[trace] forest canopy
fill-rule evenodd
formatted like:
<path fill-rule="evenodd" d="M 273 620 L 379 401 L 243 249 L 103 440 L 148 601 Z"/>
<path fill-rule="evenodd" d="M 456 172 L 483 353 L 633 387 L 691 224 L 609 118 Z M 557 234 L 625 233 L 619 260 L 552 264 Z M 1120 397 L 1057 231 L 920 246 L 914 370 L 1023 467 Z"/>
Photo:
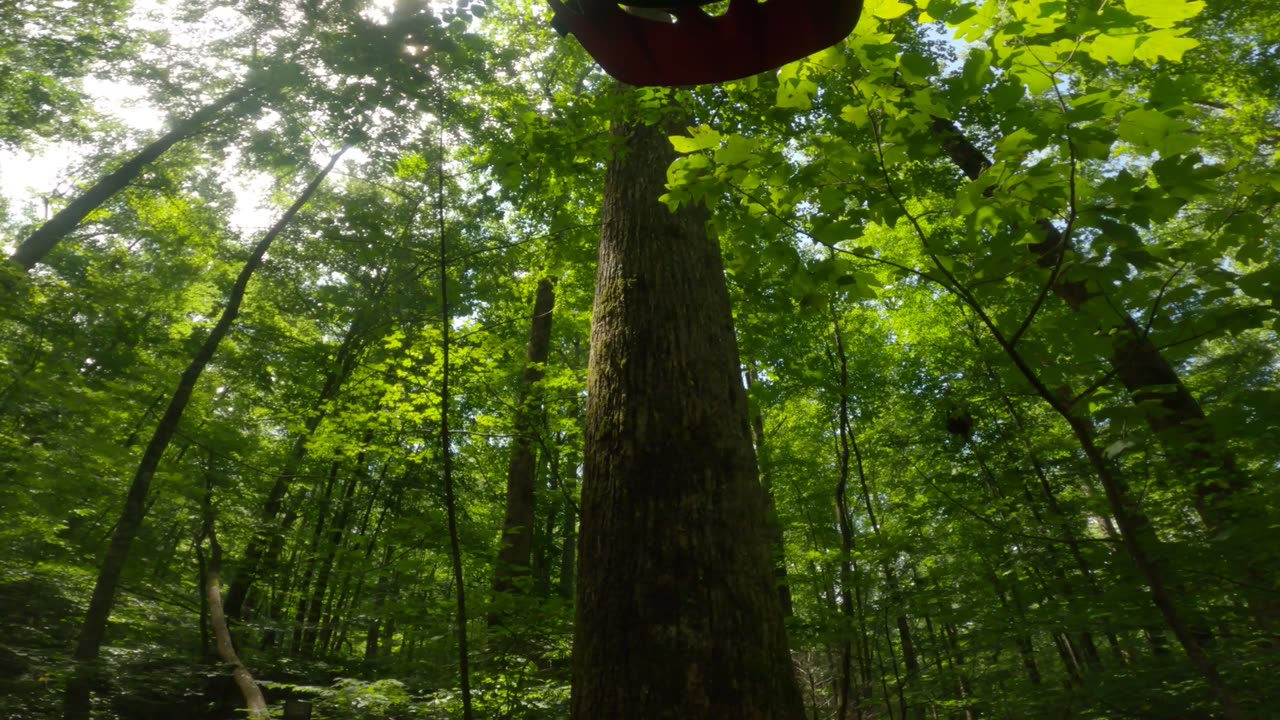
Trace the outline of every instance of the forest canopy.
<path fill-rule="evenodd" d="M 867 0 L 853 34 L 835 46 L 769 72 L 712 86 L 631 88 L 612 81 L 535 0 L 59 0 L 0 1 L 0 716 L 11 718 L 186 718 L 704 720 L 1267 718 L 1280 716 L 1280 241 L 1280 19 L 1263 0 Z"/>

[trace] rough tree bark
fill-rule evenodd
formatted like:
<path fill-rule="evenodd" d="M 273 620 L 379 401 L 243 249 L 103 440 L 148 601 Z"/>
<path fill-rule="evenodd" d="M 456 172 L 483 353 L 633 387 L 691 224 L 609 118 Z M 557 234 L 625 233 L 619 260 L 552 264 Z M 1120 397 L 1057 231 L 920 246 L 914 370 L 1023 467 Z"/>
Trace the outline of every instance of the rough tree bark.
<path fill-rule="evenodd" d="M 74 656 L 79 668 L 67 685 L 64 707 L 66 720 L 84 720 L 90 713 L 90 680 L 85 667 L 97 659 L 113 605 L 118 584 L 132 544 L 140 529 L 146 513 L 146 500 L 150 484 L 177 429 L 197 382 L 237 317 L 250 280 L 271 245 L 308 201 L 343 154 L 344 150 L 334 154 L 327 166 L 308 184 L 294 203 L 255 246 L 230 291 L 227 302 L 218 320 L 182 374 L 173 395 L 146 448 L 127 494 L 124 507 L 117 522 L 100 569 Z"/>
<path fill-rule="evenodd" d="M 508 468 L 506 504 L 503 537 L 494 573 L 493 588 L 495 595 L 518 591 L 518 580 L 529 573 L 535 516 L 535 499 L 537 460 L 535 449 L 535 441 L 538 400 L 537 384 L 544 376 L 549 352 L 555 296 L 552 281 L 546 277 L 539 281 L 536 291 L 531 330 L 521 388 L 513 424 L 513 437 Z M 492 613 L 488 619 L 491 624 L 500 620 L 500 614 Z"/>
<path fill-rule="evenodd" d="M 706 210 L 689 206 L 673 212 L 659 202 L 673 151 L 663 127 L 617 122 L 612 132 L 619 143 L 607 169 L 590 364 L 573 668 L 572 717 L 576 720 L 801 720 L 804 710 L 792 668 L 765 530 L 765 497 L 758 480 L 731 312 L 718 243 L 706 233 Z"/>

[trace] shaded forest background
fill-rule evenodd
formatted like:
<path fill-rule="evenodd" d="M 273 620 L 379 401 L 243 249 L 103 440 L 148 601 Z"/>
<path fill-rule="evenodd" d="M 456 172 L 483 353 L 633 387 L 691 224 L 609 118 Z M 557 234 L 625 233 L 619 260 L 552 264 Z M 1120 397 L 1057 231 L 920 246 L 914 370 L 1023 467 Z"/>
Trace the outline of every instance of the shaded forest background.
<path fill-rule="evenodd" d="M 1280 381 L 1277 377 L 1280 25 L 1267 2 L 869 0 L 856 33 L 839 46 L 772 73 L 708 88 L 617 91 L 574 42 L 555 36 L 539 3 L 492 0 L 484 4 L 203 0 L 8 1 L 0 14 L 0 320 L 0 717 L 228 718 L 245 710 L 231 670 L 252 674 L 276 713 L 288 698 L 312 701 L 316 718 L 456 718 L 568 718 L 592 309 L 606 170 L 621 122 L 660 123 L 671 106 L 683 113 L 661 202 L 671 209 L 701 207 L 724 258 L 778 590 L 806 715 L 813 718 L 1265 718 L 1280 715 L 1280 513 Z M 240 666 L 220 654 L 212 616 L 226 615 Z M 57 165 L 55 183 L 28 187 L 27 169 Z"/>

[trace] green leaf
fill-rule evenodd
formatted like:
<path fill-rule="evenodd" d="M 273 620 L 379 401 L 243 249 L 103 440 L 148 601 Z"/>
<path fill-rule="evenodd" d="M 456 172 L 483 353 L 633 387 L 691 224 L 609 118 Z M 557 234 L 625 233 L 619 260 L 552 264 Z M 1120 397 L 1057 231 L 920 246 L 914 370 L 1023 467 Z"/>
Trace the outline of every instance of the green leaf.
<path fill-rule="evenodd" d="M 937 74 L 937 67 L 933 60 L 921 54 L 912 52 L 903 54 L 899 59 L 899 64 L 903 73 L 908 79 L 918 82 L 922 82 Z"/>
<path fill-rule="evenodd" d="M 1035 47 L 1036 52 L 1026 48 L 1015 51 L 1010 57 L 1010 63 L 1009 72 L 1022 82 L 1032 94 L 1039 94 L 1048 91 L 1054 84 L 1054 77 L 1051 70 L 1056 62 L 1056 53 L 1044 46 Z"/>
<path fill-rule="evenodd" d="M 739 135 L 730 135 L 723 146 L 716 150 L 714 158 L 716 162 L 723 165 L 729 165 L 746 164 L 750 161 L 756 159 L 756 145 L 753 140 Z"/>
<path fill-rule="evenodd" d="M 1145 35 L 1143 40 L 1137 48 L 1135 55 L 1138 59 L 1148 63 L 1153 63 L 1162 58 L 1181 63 L 1184 53 L 1201 45 L 1198 41 L 1190 38 L 1180 37 L 1190 30 L 1184 28 L 1175 30 L 1161 30 Z"/>
<path fill-rule="evenodd" d="M 912 5 L 894 0 L 868 0 L 863 7 L 863 13 L 884 20 L 890 20 L 898 18 L 904 15 L 911 10 Z"/>
<path fill-rule="evenodd" d="M 1119 35 L 1109 35 L 1103 34 L 1095 37 L 1086 48 L 1092 58 L 1103 63 L 1113 60 L 1121 65 L 1130 64 L 1134 59 L 1137 36 L 1133 34 Z"/>
<path fill-rule="evenodd" d="M 695 152 L 701 149 L 695 139 L 684 136 L 670 136 L 669 139 L 674 149 L 680 153 L 690 153 Z"/>
<path fill-rule="evenodd" d="M 1195 139 L 1186 132 L 1192 128 L 1190 124 L 1157 111 L 1144 109 L 1138 109 L 1125 114 L 1118 125 L 1117 132 L 1122 139 L 1141 149 L 1153 150 L 1165 155 L 1181 153 L 1195 146 Z"/>
<path fill-rule="evenodd" d="M 689 153 L 717 147 L 721 141 L 721 135 L 709 127 L 703 126 L 689 128 L 690 136 L 670 136 L 669 139 L 676 151 L 682 153 Z"/>
<path fill-rule="evenodd" d="M 812 98 L 817 93 L 818 87 L 816 83 L 808 78 L 808 73 L 805 69 L 805 60 L 786 64 L 778 73 L 779 82 L 775 99 L 775 105 L 780 108 L 806 110 L 812 108 Z"/>
<path fill-rule="evenodd" d="M 1196 16 L 1204 9 L 1205 3 L 1200 0 L 1124 0 L 1125 7 L 1128 12 L 1143 19 L 1148 25 L 1158 28 L 1169 28 L 1181 22 Z"/>

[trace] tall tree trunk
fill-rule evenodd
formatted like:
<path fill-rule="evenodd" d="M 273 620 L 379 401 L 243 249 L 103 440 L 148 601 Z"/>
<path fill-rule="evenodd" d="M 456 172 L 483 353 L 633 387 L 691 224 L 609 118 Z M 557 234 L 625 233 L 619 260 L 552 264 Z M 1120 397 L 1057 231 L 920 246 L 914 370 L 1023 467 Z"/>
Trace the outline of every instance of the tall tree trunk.
<path fill-rule="evenodd" d="M 562 542 L 556 591 L 558 596 L 565 600 L 572 599 L 574 591 L 574 575 L 576 552 L 576 536 L 577 516 L 566 500 L 564 511 L 562 531 Z"/>
<path fill-rule="evenodd" d="M 773 490 L 767 452 L 763 413 L 757 404 L 751 415 L 752 432 L 757 455 L 761 485 L 766 494 L 766 536 L 769 542 L 774 564 L 774 575 L 781 604 L 785 616 L 790 617 L 794 612 L 792 595 L 787 576 L 784 533 Z M 758 381 L 754 366 L 749 365 L 746 374 L 748 391 Z"/>
<path fill-rule="evenodd" d="M 848 369 L 848 358 L 834 304 L 832 309 L 834 352 L 832 363 L 837 372 L 840 385 L 840 408 L 839 427 L 842 445 L 842 464 L 847 466 L 848 453 L 852 451 L 867 516 L 876 537 L 881 536 L 881 525 L 874 508 L 861 452 L 851 423 Z M 898 675 L 896 654 L 893 649 L 887 624 L 885 630 L 897 682 L 901 713 L 903 720 L 907 718 L 906 684 L 918 682 L 920 668 L 910 624 L 905 613 L 898 613 L 895 619 L 895 625 L 898 632 L 906 675 L 905 679 Z M 882 566 L 887 588 L 891 599 L 900 607 L 904 604 L 901 590 L 892 566 L 887 560 Z M 914 707 L 914 716 L 923 717 L 926 709 L 922 703 Z"/>
<path fill-rule="evenodd" d="M 837 439 L 837 458 L 839 475 L 835 490 L 835 504 L 841 540 L 840 579 L 841 611 L 844 621 L 841 626 L 841 652 L 837 678 L 838 695 L 837 720 L 846 720 L 851 702 L 857 702 L 853 695 L 854 618 L 855 614 L 852 559 L 855 541 L 852 517 L 848 501 L 848 487 L 851 474 L 850 466 L 852 425 L 850 411 L 848 359 L 844 349 L 835 302 L 830 305 L 833 328 L 833 337 L 835 344 L 839 390 Z"/>
<path fill-rule="evenodd" d="M 1075 529 L 1059 501 L 1044 464 L 1029 439 L 1029 430 L 1015 404 L 992 367 L 987 363 L 986 373 L 1014 425 L 1016 431 L 1024 446 L 1028 460 L 1052 521 L 1048 525 L 1067 546 L 1070 555 L 1084 582 L 1084 593 L 1092 603 L 1101 603 L 1103 592 L 1091 567 L 1084 556 Z M 1078 601 L 1078 594 L 1060 564 L 1054 563 L 1054 571 L 1066 598 L 1075 605 Z M 1080 635 L 1081 641 L 1086 650 L 1088 663 L 1094 670 L 1099 668 L 1101 663 L 1090 631 L 1082 631 Z M 1105 632 L 1114 657 L 1121 662 L 1125 662 L 1115 630 L 1108 621 L 1105 627 Z M 977 328 L 971 326 L 971 333 L 976 347 L 977 341 Z M 1034 503 L 1028 494 L 1028 507 L 1034 507 Z"/>
<path fill-rule="evenodd" d="M 545 598 L 549 596 L 551 584 L 550 563 L 550 553 L 558 524 L 559 506 L 553 505 L 548 507 L 538 536 L 534 543 L 534 550 L 530 566 L 530 573 L 532 581 L 532 590 L 536 596 Z"/>
<path fill-rule="evenodd" d="M 473 720 L 473 710 L 470 684 L 465 583 L 457 519 L 457 507 L 452 470 L 453 457 L 449 421 L 449 412 L 451 403 L 449 366 L 451 309 L 448 299 L 448 237 L 446 231 L 444 202 L 445 198 L 444 174 L 445 152 L 442 130 L 439 148 L 440 156 L 437 165 L 437 231 L 439 246 L 439 277 L 441 308 L 441 351 L 440 426 L 439 437 L 445 505 L 455 596 L 455 616 L 458 647 L 458 666 L 463 720 Z"/>
<path fill-rule="evenodd" d="M 518 591 L 518 579 L 529 575 L 535 516 L 535 497 L 537 466 L 535 443 L 540 395 L 536 384 L 545 376 L 545 367 L 549 353 L 555 297 L 553 282 L 548 278 L 542 278 L 537 284 L 527 356 L 513 426 L 513 437 L 508 467 L 506 503 L 502 540 L 494 570 L 493 589 L 495 595 Z M 500 621 L 500 613 L 490 613 L 489 623 Z"/>
<path fill-rule="evenodd" d="M 959 697 L 965 702 L 964 709 L 965 720 L 974 720 L 979 716 L 979 712 L 972 698 L 972 693 L 965 669 L 965 659 L 959 644 L 958 633 L 954 625 L 946 621 L 943 628 L 946 653 L 957 682 Z"/>
<path fill-rule="evenodd" d="M 336 652 L 345 640 L 354 614 L 362 603 L 365 582 L 383 523 L 388 515 L 388 505 L 382 508 L 372 529 L 370 527 L 374 506 L 389 472 L 390 465 L 384 462 L 373 485 L 367 493 L 368 499 L 358 525 L 356 537 L 364 541 L 363 557 L 358 569 L 348 568 L 344 575 L 338 603 L 327 616 L 319 647 L 329 652 Z"/>
<path fill-rule="evenodd" d="M 678 123 L 663 127 L 617 122 L 611 132 L 620 143 L 608 165 L 598 267 L 589 379 L 573 668 L 572 717 L 576 720 L 721 720 L 802 720 L 803 704 L 793 671 L 764 528 L 766 499 L 758 481 L 730 306 L 718 243 L 706 233 L 707 212 L 693 205 L 672 212 L 658 200 L 674 153 L 667 137 Z"/>
<path fill-rule="evenodd" d="M 255 246 L 230 291 L 227 303 L 213 328 L 181 376 L 177 387 L 145 450 L 126 497 L 124 508 L 114 530 L 96 582 L 74 656 L 82 668 L 97 659 L 112 608 L 117 587 L 132 544 L 142 526 L 149 487 L 163 455 L 174 435 L 197 382 L 238 315 L 249 282 L 272 243 L 310 199 L 343 154 L 344 150 L 334 154 L 327 166 L 308 184 L 294 203 Z M 78 670 L 68 684 L 65 704 L 66 720 L 82 720 L 88 717 L 90 706 L 88 677 Z"/>
<path fill-rule="evenodd" d="M 116 170 L 101 178 L 21 242 L 9 260 L 28 272 L 82 222 L 85 217 L 135 180 L 143 170 L 177 143 L 197 133 L 225 109 L 249 97 L 252 87 L 242 86 L 222 96 L 197 111 L 160 137 L 145 146 Z"/>
<path fill-rule="evenodd" d="M 386 600 L 390 590 L 392 572 L 390 566 L 393 555 L 393 547 L 389 545 L 383 550 L 383 557 L 373 595 L 373 606 L 367 628 L 365 651 L 364 657 L 366 661 L 373 661 L 377 659 L 384 649 L 389 652 L 389 646 L 384 648 L 381 644 L 381 630 L 386 614 L 385 610 Z"/>

